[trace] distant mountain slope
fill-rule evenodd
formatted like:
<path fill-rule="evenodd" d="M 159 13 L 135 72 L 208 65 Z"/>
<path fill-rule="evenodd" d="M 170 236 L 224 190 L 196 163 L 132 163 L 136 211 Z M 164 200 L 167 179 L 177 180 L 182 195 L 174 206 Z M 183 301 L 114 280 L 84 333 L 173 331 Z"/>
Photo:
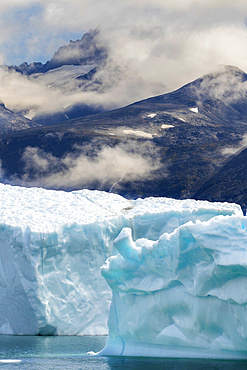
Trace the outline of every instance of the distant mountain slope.
<path fill-rule="evenodd" d="M 238 146 L 247 130 L 246 114 L 247 110 L 246 85 L 247 75 L 236 67 L 227 66 L 221 68 L 218 72 L 209 74 L 184 86 L 176 91 L 141 101 L 126 107 L 103 113 L 74 119 L 54 126 L 37 128 L 4 136 L 0 142 L 0 157 L 6 181 L 17 184 L 25 184 L 54 188 L 71 189 L 88 188 L 114 191 L 129 197 L 148 196 L 166 196 L 176 198 L 191 198 L 206 179 L 225 163 L 226 157 L 221 150 L 228 146 Z"/>
<path fill-rule="evenodd" d="M 37 123 L 21 116 L 21 115 L 16 114 L 6 108 L 3 103 L 0 103 L 0 134 L 4 134 L 16 131 L 23 130 L 30 128 L 39 126 Z"/>
<path fill-rule="evenodd" d="M 202 184 L 202 186 L 195 192 L 194 197 L 197 199 L 205 199 L 213 201 L 223 201 L 234 202 L 240 204 L 246 211 L 247 207 L 247 149 L 245 149 L 237 155 L 232 158 L 221 168 Z"/>
<path fill-rule="evenodd" d="M 80 92 L 84 92 L 95 88 L 95 82 L 93 78 L 97 70 L 97 65 L 65 65 L 51 70 L 44 73 L 37 73 L 32 75 L 33 80 L 37 83 L 41 85 L 49 86 L 50 89 L 60 90 L 62 94 L 68 95 Z M 105 110 L 101 107 L 87 104 L 79 101 L 75 102 L 72 101 L 70 104 L 67 104 L 59 109 L 61 111 L 49 112 L 49 109 L 41 113 L 36 111 L 35 109 L 31 109 L 27 116 L 31 113 L 32 119 L 45 126 L 53 125 L 71 119 L 98 113 L 99 113 Z M 67 101 L 70 101 L 69 97 Z"/>

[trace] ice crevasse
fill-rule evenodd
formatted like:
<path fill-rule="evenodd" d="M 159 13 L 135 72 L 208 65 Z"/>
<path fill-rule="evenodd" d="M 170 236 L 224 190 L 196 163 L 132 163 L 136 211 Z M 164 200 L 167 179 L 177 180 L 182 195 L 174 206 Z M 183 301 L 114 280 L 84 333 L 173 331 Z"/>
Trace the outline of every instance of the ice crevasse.
<path fill-rule="evenodd" d="M 246 261 L 246 220 L 239 205 L 189 200 L 176 200 L 164 198 L 152 198 L 128 200 L 118 195 L 104 192 L 84 190 L 68 192 L 0 185 L 0 334 L 24 334 L 87 335 L 108 334 L 107 319 L 108 315 L 109 336 L 107 345 L 102 354 L 115 354 L 164 355 L 164 346 L 168 347 L 172 354 L 175 348 L 201 348 L 206 351 L 236 351 L 242 355 L 246 353 L 247 322 Z"/>

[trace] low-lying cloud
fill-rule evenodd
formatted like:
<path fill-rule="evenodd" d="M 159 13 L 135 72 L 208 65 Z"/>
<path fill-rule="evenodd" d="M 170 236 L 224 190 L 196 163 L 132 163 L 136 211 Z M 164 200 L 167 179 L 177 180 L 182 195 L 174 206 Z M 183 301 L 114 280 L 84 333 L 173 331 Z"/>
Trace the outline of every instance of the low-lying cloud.
<path fill-rule="evenodd" d="M 96 184 L 99 189 L 111 190 L 121 185 L 119 182 L 146 180 L 151 179 L 155 176 L 154 171 L 160 168 L 161 165 L 157 150 L 151 144 L 147 144 L 138 148 L 130 143 L 118 145 L 114 147 L 104 146 L 95 152 L 95 147 L 91 145 L 81 148 L 77 148 L 76 154 L 68 154 L 61 159 L 36 147 L 27 147 L 24 152 L 22 158 L 24 165 L 24 173 L 20 178 L 12 177 L 9 182 L 16 185 L 29 186 L 41 186 L 46 188 L 59 189 L 72 189 L 82 188 L 90 184 Z"/>
<path fill-rule="evenodd" d="M 93 106 L 107 105 L 107 96 L 103 96 L 95 92 L 87 91 L 81 91 L 78 89 L 78 82 L 68 79 L 69 90 L 51 86 L 49 78 L 44 80 L 23 75 L 14 71 L 9 71 L 4 68 L 0 68 L 0 98 L 4 103 L 8 109 L 18 112 L 18 111 L 27 113 L 31 111 L 35 112 L 36 114 L 62 112 L 66 107 L 81 103 L 87 104 Z"/>
<path fill-rule="evenodd" d="M 197 86 L 195 91 L 199 101 L 208 98 L 223 100 L 227 104 L 236 101 L 240 99 L 246 98 L 247 90 L 247 81 L 245 76 L 239 68 L 231 66 L 219 66 L 214 72 L 214 73 L 206 75 L 201 82 L 199 86 Z"/>

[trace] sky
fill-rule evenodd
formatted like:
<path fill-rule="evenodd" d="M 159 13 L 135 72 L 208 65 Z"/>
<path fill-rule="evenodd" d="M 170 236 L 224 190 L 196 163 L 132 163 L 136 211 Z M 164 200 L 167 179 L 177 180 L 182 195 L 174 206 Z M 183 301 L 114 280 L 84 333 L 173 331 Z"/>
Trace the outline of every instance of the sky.
<path fill-rule="evenodd" d="M 142 61 L 149 58 L 150 53 L 158 58 L 165 54 L 169 58 L 185 59 L 188 63 L 190 57 L 203 62 L 211 62 L 212 58 L 232 61 L 239 60 L 240 68 L 245 65 L 243 58 L 246 54 L 245 48 L 247 35 L 247 5 L 245 0 L 237 0 L 233 1 L 225 0 L 138 0 L 134 1 L 96 0 L 1 0 L 0 7 L 0 47 L 1 60 L 8 64 L 19 64 L 24 61 L 39 61 L 44 62 L 52 57 L 57 48 L 70 40 L 78 39 L 91 28 L 99 27 L 102 32 L 103 37 L 107 38 L 113 48 L 117 42 L 122 50 L 114 50 L 119 53 L 125 53 L 129 56 Z"/>
<path fill-rule="evenodd" d="M 223 64 L 230 64 L 247 71 L 247 0 L 172 0 L 68 0 L 0 0 L 0 63 L 9 65 L 35 61 L 45 62 L 50 59 L 58 48 L 72 40 L 80 39 L 87 30 L 98 28 L 100 32 L 100 41 L 107 46 L 109 53 L 108 65 L 99 77 L 104 82 L 111 81 L 111 86 L 99 95 L 92 94 L 69 97 L 69 99 L 84 99 L 88 103 L 94 102 L 107 108 L 116 108 L 145 98 L 174 90 Z M 65 102 L 61 94 L 56 97 L 47 92 L 44 86 L 39 87 L 28 80 L 20 81 L 20 77 L 11 75 L 0 79 L 4 88 L 0 88 L 0 97 L 10 109 L 14 109 L 16 103 L 21 108 L 35 97 L 42 96 L 37 104 L 43 107 L 48 105 L 48 100 Z M 18 92 L 19 97 L 15 96 L 13 89 Z M 23 95 L 23 103 L 18 100 Z M 33 95 L 31 84 L 35 91 Z"/>

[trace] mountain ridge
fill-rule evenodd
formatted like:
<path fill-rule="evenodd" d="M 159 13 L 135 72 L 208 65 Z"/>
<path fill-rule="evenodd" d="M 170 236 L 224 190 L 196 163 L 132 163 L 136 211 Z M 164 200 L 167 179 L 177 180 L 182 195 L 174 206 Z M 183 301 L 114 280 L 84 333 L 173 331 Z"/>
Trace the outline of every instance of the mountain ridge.
<path fill-rule="evenodd" d="M 246 73 L 227 66 L 221 73 L 205 75 L 173 92 L 152 97 L 112 111 L 78 118 L 53 126 L 39 127 L 2 136 L 0 143 L 0 158 L 5 176 L 2 181 L 17 184 L 69 190 L 85 188 L 112 191 L 128 197 L 165 196 L 179 199 L 192 197 L 204 181 L 226 163 L 227 157 L 222 152 L 225 147 L 238 147 L 247 131 L 246 113 L 247 109 L 247 99 L 245 95 L 246 81 Z M 133 163 L 131 174 L 121 174 L 117 170 L 116 175 L 106 178 L 116 166 L 113 155 L 120 156 L 119 169 L 122 165 L 121 158 Z M 96 168 L 97 177 L 93 172 L 91 177 L 84 177 L 85 167 Z M 134 172 L 138 170 L 141 162 L 148 170 L 138 177 Z M 113 158 L 104 158 L 110 150 Z M 46 162 L 46 167 L 39 167 Z M 229 85 L 232 92 L 229 96 Z M 239 95 L 240 87 L 243 91 Z M 60 178 L 57 182 L 53 178 Z"/>
<path fill-rule="evenodd" d="M 7 67 L 11 70 L 12 69 L 22 74 L 27 75 L 31 75 L 37 73 L 44 73 L 51 70 L 58 68 L 65 65 L 77 65 L 96 64 L 100 64 L 106 59 L 107 55 L 107 49 L 102 45 L 98 45 L 97 40 L 97 36 L 99 35 L 99 31 L 97 29 L 93 29 L 83 34 L 82 38 L 75 41 L 71 40 L 69 43 L 62 46 L 55 52 L 52 58 L 45 63 L 37 62 L 33 62 L 29 64 L 26 62 L 24 62 L 18 66 L 13 65 Z"/>

